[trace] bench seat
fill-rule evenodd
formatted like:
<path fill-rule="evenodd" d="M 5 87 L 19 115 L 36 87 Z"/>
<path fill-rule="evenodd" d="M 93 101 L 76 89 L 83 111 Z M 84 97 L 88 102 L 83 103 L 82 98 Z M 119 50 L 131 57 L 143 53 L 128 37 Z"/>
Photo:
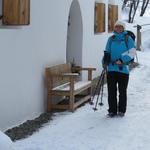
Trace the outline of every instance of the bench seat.
<path fill-rule="evenodd" d="M 91 81 L 78 81 L 74 83 L 74 88 L 75 92 L 77 90 L 79 90 L 85 87 L 90 86 L 91 86 Z M 64 84 L 63 84 L 52 89 L 53 91 L 57 90 L 58 91 L 70 91 L 70 83 L 69 82 Z"/>

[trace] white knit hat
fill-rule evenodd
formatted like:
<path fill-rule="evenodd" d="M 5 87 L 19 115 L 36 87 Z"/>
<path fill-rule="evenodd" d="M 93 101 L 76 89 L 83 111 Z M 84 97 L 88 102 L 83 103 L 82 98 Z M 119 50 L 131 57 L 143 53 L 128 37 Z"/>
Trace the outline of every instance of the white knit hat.
<path fill-rule="evenodd" d="M 121 26 L 125 29 L 125 23 L 119 20 L 117 21 L 116 22 L 114 26 L 120 25 Z"/>

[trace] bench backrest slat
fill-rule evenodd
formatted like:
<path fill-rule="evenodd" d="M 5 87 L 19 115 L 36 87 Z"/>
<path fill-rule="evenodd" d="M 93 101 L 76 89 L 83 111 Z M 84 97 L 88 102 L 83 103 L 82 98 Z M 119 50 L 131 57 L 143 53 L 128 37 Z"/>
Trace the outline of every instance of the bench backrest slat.
<path fill-rule="evenodd" d="M 68 80 L 65 80 L 67 79 L 61 77 L 53 78 L 51 77 L 54 75 L 59 75 L 65 73 L 71 73 L 71 66 L 68 62 L 68 64 L 62 64 L 46 68 L 46 80 L 48 87 L 49 88 L 51 89 L 55 87 L 68 82 Z"/>

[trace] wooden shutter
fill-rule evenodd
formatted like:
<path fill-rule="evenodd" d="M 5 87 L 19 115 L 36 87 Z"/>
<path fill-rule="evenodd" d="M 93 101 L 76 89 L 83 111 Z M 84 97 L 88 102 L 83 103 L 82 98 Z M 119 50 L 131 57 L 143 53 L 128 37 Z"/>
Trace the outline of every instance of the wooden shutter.
<path fill-rule="evenodd" d="M 111 32 L 114 30 L 114 25 L 115 23 L 118 19 L 118 5 L 113 5 L 109 4 L 108 7 L 108 31 Z"/>
<path fill-rule="evenodd" d="M 106 31 L 105 30 L 105 4 L 103 3 L 95 3 L 95 18 L 94 29 L 95 33 L 98 33 Z"/>
<path fill-rule="evenodd" d="M 8 25 L 28 25 L 30 22 L 30 0 L 3 0 L 3 24 Z"/>

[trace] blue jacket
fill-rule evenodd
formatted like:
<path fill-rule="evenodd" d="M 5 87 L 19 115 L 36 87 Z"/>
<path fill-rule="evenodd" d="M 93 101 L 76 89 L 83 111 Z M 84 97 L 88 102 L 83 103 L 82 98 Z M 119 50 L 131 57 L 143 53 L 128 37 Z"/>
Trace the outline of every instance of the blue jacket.
<path fill-rule="evenodd" d="M 127 64 L 133 59 L 136 54 L 136 52 L 135 45 L 133 40 L 129 35 L 127 40 L 125 40 L 127 32 L 125 31 L 121 33 L 114 32 L 114 38 L 110 37 L 109 38 L 106 45 L 105 52 L 109 53 L 110 55 L 110 61 L 107 68 L 108 72 L 112 71 L 119 72 L 127 74 L 129 74 L 129 69 Z M 123 64 L 121 67 L 121 70 L 120 68 L 116 63 L 115 65 L 115 61 L 118 61 L 116 60 L 121 60 Z"/>

